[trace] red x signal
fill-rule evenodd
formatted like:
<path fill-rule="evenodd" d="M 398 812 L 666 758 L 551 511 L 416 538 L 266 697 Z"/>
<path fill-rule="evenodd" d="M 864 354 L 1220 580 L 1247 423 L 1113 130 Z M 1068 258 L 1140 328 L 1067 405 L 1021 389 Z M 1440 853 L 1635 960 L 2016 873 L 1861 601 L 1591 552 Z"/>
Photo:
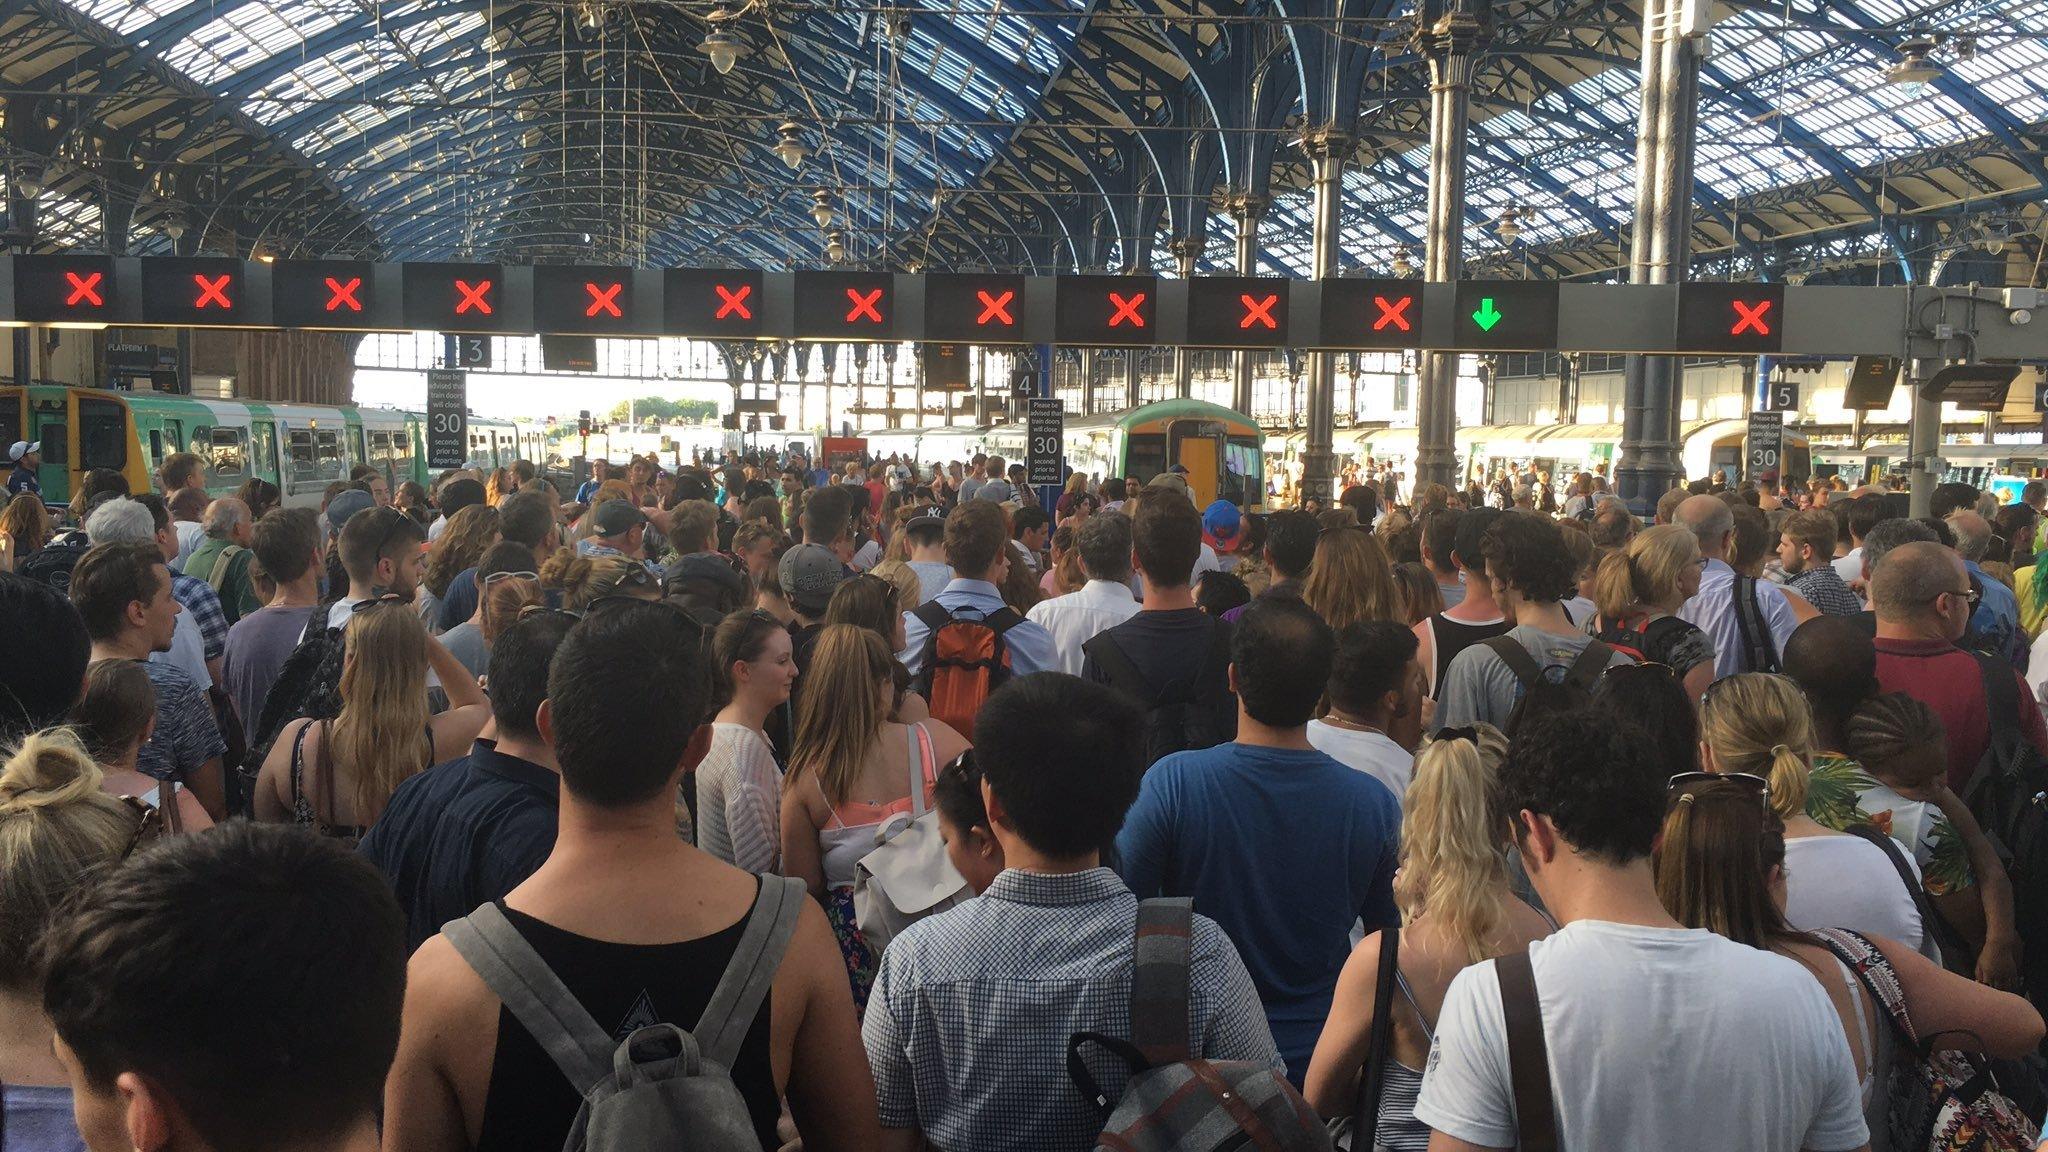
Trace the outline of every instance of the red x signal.
<path fill-rule="evenodd" d="M 713 319 L 723 320 L 732 314 L 743 320 L 752 320 L 752 314 L 745 301 L 752 291 L 752 285 L 741 284 L 737 289 L 728 289 L 724 284 L 715 284 L 714 288 L 721 301 Z"/>
<path fill-rule="evenodd" d="M 468 281 L 456 279 L 454 285 L 461 298 L 457 302 L 453 313 L 460 315 L 473 311 L 483 315 L 490 315 L 494 312 L 487 297 L 493 285 L 493 281 L 487 279 L 478 281 L 473 287 Z"/>
<path fill-rule="evenodd" d="M 363 309 L 356 295 L 361 283 L 361 277 L 353 278 L 343 282 L 333 277 L 327 277 L 324 282 L 330 294 L 324 310 L 331 313 L 342 310 L 360 313 Z"/>
<path fill-rule="evenodd" d="M 1145 320 L 1138 310 L 1146 300 L 1146 294 L 1141 292 L 1134 293 L 1127 299 L 1118 293 L 1112 292 L 1107 294 L 1109 301 L 1115 309 L 1106 326 L 1113 328 L 1126 321 L 1133 327 L 1140 328 L 1145 327 Z"/>
<path fill-rule="evenodd" d="M 231 277 L 227 273 L 213 278 L 200 274 L 194 274 L 193 278 L 199 291 L 194 306 L 195 310 L 202 310 L 212 306 L 225 310 L 232 310 L 232 304 L 226 293 Z"/>
<path fill-rule="evenodd" d="M 74 272 L 64 272 L 71 290 L 65 302 L 67 307 L 74 307 L 82 302 L 97 307 L 105 303 L 98 288 L 103 278 L 103 273 L 93 272 L 83 276 Z"/>
<path fill-rule="evenodd" d="M 1374 302 L 1380 311 L 1380 315 L 1371 326 L 1374 331 L 1380 331 L 1392 326 L 1403 332 L 1411 331 L 1411 323 L 1406 313 L 1413 302 L 1413 296 L 1401 296 L 1392 301 L 1383 296 L 1374 296 Z"/>
<path fill-rule="evenodd" d="M 605 290 L 595 283 L 586 282 L 585 289 L 591 298 L 591 302 L 586 309 L 586 318 L 595 317 L 602 313 L 608 314 L 613 317 L 622 318 L 622 311 L 616 302 L 623 289 L 623 283 L 614 282 Z"/>
<path fill-rule="evenodd" d="M 877 307 L 884 289 L 878 288 L 866 293 L 848 287 L 845 291 L 851 306 L 844 320 L 849 324 L 864 320 L 878 324 L 882 323 L 882 317 Z"/>
<path fill-rule="evenodd" d="M 1752 330 L 1759 335 L 1770 335 L 1770 329 L 1764 315 L 1771 307 L 1772 301 L 1767 299 L 1757 302 L 1752 308 L 1739 299 L 1730 302 L 1739 317 L 1730 330 L 1730 335 L 1739 335 Z"/>
<path fill-rule="evenodd" d="M 976 322 L 977 325 L 986 325 L 993 319 L 998 323 L 1007 326 L 1015 323 L 1008 308 L 1015 295 L 1014 291 L 1004 291 L 998 295 L 978 289 L 976 294 L 983 308 Z"/>
<path fill-rule="evenodd" d="M 1271 313 L 1278 301 L 1278 294 L 1273 294 L 1257 299 L 1247 293 L 1239 297 L 1245 313 L 1240 322 L 1240 329 L 1251 329 L 1256 322 L 1262 324 L 1267 330 L 1277 329 L 1277 322 Z"/>

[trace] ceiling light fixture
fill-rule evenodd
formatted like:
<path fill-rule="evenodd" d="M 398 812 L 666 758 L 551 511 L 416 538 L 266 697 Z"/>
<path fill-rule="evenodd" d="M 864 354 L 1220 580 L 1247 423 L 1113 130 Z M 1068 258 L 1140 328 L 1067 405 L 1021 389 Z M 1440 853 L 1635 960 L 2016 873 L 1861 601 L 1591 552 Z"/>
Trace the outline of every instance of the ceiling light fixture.
<path fill-rule="evenodd" d="M 836 231 L 829 233 L 825 252 L 828 261 L 835 264 L 843 262 L 846 258 L 847 252 L 841 234 Z"/>
<path fill-rule="evenodd" d="M 810 214 L 820 229 L 828 228 L 834 220 L 836 213 L 831 201 L 831 194 L 825 190 L 819 189 L 813 192 L 813 204 L 810 210 Z"/>
<path fill-rule="evenodd" d="M 1497 235 L 1504 244 L 1512 244 L 1520 237 L 1522 230 L 1521 224 L 1522 210 L 1513 205 L 1503 211 L 1496 226 Z"/>
<path fill-rule="evenodd" d="M 742 41 L 720 28 L 715 28 L 706 34 L 698 49 L 706 55 L 717 72 L 722 75 L 730 73 L 739 59 L 748 53 L 748 46 Z"/>
<path fill-rule="evenodd" d="M 1911 92 L 1944 75 L 1946 67 L 1931 56 L 1938 43 L 1933 36 L 1916 36 L 1903 41 L 1898 47 L 1899 59 L 1888 68 L 1885 74 L 1886 83 L 1899 85 Z"/>
<path fill-rule="evenodd" d="M 778 140 L 773 149 L 789 169 L 797 170 L 811 153 L 803 140 L 801 126 L 792 121 L 783 123 L 778 129 Z"/>
<path fill-rule="evenodd" d="M 1412 275 L 1416 270 L 1412 258 L 1412 253 L 1408 246 L 1404 244 L 1397 247 L 1394 254 L 1391 267 L 1395 278 L 1406 278 Z"/>

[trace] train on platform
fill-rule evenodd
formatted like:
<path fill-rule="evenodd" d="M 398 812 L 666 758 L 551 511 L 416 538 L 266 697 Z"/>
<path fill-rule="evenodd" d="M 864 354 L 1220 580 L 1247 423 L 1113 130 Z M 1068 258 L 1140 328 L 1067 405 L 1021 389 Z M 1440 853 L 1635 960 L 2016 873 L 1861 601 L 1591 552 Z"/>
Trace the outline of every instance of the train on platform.
<path fill-rule="evenodd" d="M 1191 492 L 1203 506 L 1220 498 L 1257 511 L 1265 506 L 1267 496 L 1264 434 L 1252 418 L 1220 405 L 1192 399 L 1174 399 L 1108 413 L 1066 418 L 1062 449 L 1069 470 L 1101 478 L 1115 476 L 1141 484 L 1177 465 L 1185 469 Z M 984 426 L 869 430 L 857 435 L 867 454 L 880 458 L 896 455 L 921 464 L 967 461 L 979 451 L 1019 463 L 1026 459 L 1026 425 L 1019 422 Z"/>
<path fill-rule="evenodd" d="M 277 484 L 285 506 L 317 506 L 330 483 L 347 480 L 355 466 L 368 464 L 382 471 L 393 491 L 406 480 L 428 483 L 425 413 L 391 408 L 293 404 L 50 384 L 0 386 L 0 444 L 27 441 L 42 443 L 40 479 L 46 503 L 66 504 L 87 469 L 102 468 L 122 473 L 133 491 L 148 489 L 165 457 L 186 450 L 203 459 L 208 493 L 228 496 L 253 476 Z M 471 417 L 467 422 L 467 466 L 486 471 L 521 459 L 544 464 L 549 449 L 540 425 Z"/>

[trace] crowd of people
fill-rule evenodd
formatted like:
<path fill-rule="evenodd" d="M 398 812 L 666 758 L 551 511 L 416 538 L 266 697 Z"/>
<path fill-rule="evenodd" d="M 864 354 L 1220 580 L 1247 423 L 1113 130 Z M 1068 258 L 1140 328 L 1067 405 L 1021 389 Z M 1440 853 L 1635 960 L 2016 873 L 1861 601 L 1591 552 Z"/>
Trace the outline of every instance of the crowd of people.
<path fill-rule="evenodd" d="M 261 481 L 209 500 L 202 460 L 174 454 L 147 493 L 95 470 L 56 514 L 24 490 L 0 524 L 0 1066 L 7 1150 L 528 1149 L 702 1146 L 980 1150 L 1233 1146 L 1366 1149 L 1717 1148 L 1827 1152 L 1936 1146 L 1949 1124 L 2017 1149 L 2039 1139 L 2048 958 L 2048 730 L 2041 711 L 2048 567 L 2032 559 L 2047 484 L 2010 506 L 1943 484 L 1933 518 L 1908 518 L 1898 494 L 1829 484 L 1677 489 L 1639 518 L 1587 473 L 1556 506 L 1363 474 L 1331 504 L 1264 511 L 1197 499 L 1185 474 L 1071 478 L 1055 498 L 1003 459 L 843 464 L 732 456 L 677 469 L 599 461 L 571 500 L 527 463 L 396 490 L 368 468 L 301 508 Z"/>

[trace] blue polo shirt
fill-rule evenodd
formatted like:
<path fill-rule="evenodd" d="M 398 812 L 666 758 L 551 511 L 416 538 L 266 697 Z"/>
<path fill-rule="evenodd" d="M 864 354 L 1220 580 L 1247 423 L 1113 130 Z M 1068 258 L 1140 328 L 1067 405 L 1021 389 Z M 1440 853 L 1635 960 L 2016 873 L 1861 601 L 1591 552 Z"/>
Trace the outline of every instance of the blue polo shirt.
<path fill-rule="evenodd" d="M 1350 952 L 1352 923 L 1361 918 L 1369 932 L 1397 920 L 1391 885 L 1398 861 L 1399 803 L 1378 780 L 1313 749 L 1295 750 L 1232 743 L 1164 757 L 1148 771 L 1116 842 L 1116 869 L 1137 897 L 1189 896 L 1196 912 L 1214 919 L 1236 943 L 1256 987 L 1291 1080 L 1299 1085 L 1331 1005 L 1339 974 Z"/>
<path fill-rule="evenodd" d="M 441 764 L 402 782 L 357 850 L 388 878 L 406 915 L 409 952 L 439 932 L 443 925 L 505 895 L 539 868 L 553 848 L 558 827 L 559 775 L 542 765 L 498 752 L 493 741 L 477 740 L 468 756 Z"/>
<path fill-rule="evenodd" d="M 41 496 L 41 489 L 38 477 L 35 472 L 17 463 L 11 469 L 7 483 L 7 492 L 9 497 L 25 493 Z"/>

